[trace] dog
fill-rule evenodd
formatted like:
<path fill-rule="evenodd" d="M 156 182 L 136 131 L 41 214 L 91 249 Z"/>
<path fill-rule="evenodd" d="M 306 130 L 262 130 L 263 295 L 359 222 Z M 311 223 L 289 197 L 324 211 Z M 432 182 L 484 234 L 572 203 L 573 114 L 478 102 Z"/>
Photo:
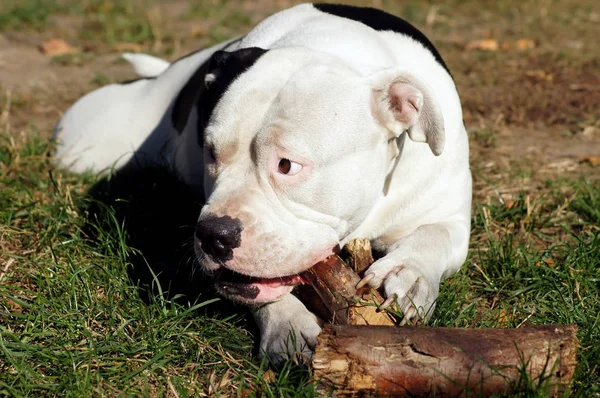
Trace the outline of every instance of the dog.
<path fill-rule="evenodd" d="M 387 298 L 382 307 L 395 303 L 407 320 L 430 319 L 441 281 L 460 269 L 468 253 L 472 188 L 467 134 L 464 126 L 460 100 L 452 76 L 436 48 L 419 30 L 400 18 L 375 9 L 332 4 L 302 4 L 270 16 L 245 35 L 197 52 L 171 63 L 143 54 L 125 55 L 142 78 L 133 81 L 105 86 L 83 97 L 66 112 L 56 127 L 58 165 L 77 172 L 143 167 L 148 162 L 166 162 L 205 202 L 195 231 L 195 252 L 203 271 L 214 278 L 215 287 L 223 296 L 251 307 L 261 333 L 260 351 L 275 361 L 298 352 L 311 355 L 322 324 L 291 292 L 303 280 L 301 273 L 357 237 L 368 238 L 383 255 L 369 267 L 359 285 L 381 289 Z"/>

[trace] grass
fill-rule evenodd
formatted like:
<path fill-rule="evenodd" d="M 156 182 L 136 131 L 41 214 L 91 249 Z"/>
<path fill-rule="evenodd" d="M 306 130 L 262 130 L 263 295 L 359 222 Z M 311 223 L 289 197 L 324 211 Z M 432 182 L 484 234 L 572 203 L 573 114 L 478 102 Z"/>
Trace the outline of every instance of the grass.
<path fill-rule="evenodd" d="M 288 366 L 275 375 L 253 357 L 253 339 L 242 326 L 246 322 L 238 315 L 216 315 L 219 298 L 201 296 L 193 298 L 172 295 L 160 283 L 160 275 L 155 275 L 146 283 L 131 279 L 135 250 L 128 246 L 124 223 L 115 217 L 115 211 L 107 208 L 91 225 L 84 213 L 91 205 L 84 198 L 88 188 L 96 181 L 93 177 L 81 178 L 67 175 L 53 169 L 47 156 L 49 145 L 46 141 L 24 137 L 16 141 L 4 132 L 1 137 L 0 160 L 2 259 L 0 294 L 0 395 L 27 396 L 31 394 L 71 396 L 106 395 L 160 396 L 167 393 L 182 396 L 201 396 L 246 391 L 268 395 L 295 394 L 311 390 L 312 386 L 306 385 L 307 372 Z"/>
<path fill-rule="evenodd" d="M 51 17 L 58 15 L 66 15 L 70 14 L 83 16 L 83 20 L 81 36 L 83 39 L 100 38 L 107 43 L 122 42 L 140 43 L 154 39 L 151 25 L 143 2 L 116 2 L 108 0 L 94 0 L 82 2 L 70 0 L 57 1 L 33 0 L 5 0 L 0 7 L 0 30 L 21 30 L 29 28 L 40 31 L 56 25 Z"/>
<path fill-rule="evenodd" d="M 479 327 L 520 327 L 526 325 L 557 324 L 576 324 L 579 328 L 579 339 L 582 346 L 572 396 L 587 396 L 600 392 L 600 377 L 597 370 L 600 360 L 600 347 L 596 344 L 600 337 L 600 243 L 600 225 L 596 216 L 600 185 L 583 179 L 561 180 L 546 181 L 552 189 L 534 205 L 522 192 L 517 201 L 507 205 L 478 205 L 475 211 L 471 256 L 462 270 L 443 285 L 434 324 L 438 326 Z"/>
<path fill-rule="evenodd" d="M 135 196 L 122 190 L 132 182 L 118 183 L 115 178 L 103 183 L 91 176 L 78 177 L 53 169 L 47 154 L 51 145 L 34 133 L 14 137 L 5 131 L 1 134 L 0 155 L 1 282 L 0 287 L 0 393 L 8 396 L 47 395 L 126 395 L 159 396 L 163 395 L 194 396 L 221 394 L 302 395 L 314 395 L 313 386 L 308 383 L 309 373 L 290 364 L 275 374 L 253 356 L 253 340 L 247 331 L 247 318 L 241 309 L 228 310 L 212 294 L 174 294 L 185 289 L 168 288 L 164 267 L 149 265 L 161 263 L 160 253 L 150 253 L 148 264 L 131 245 L 133 230 L 141 228 L 134 212 L 147 216 L 148 208 L 139 209 L 153 195 L 153 206 L 181 190 L 155 172 L 149 180 L 132 176 L 138 184 Z M 443 285 L 433 324 L 437 326 L 478 327 L 511 327 L 557 323 L 578 325 L 581 347 L 573 396 L 589 396 L 589 391 L 599 392 L 600 347 L 596 343 L 600 337 L 600 221 L 597 214 L 600 185 L 581 179 L 556 179 L 543 183 L 544 194 L 535 200 L 522 191 L 512 203 L 477 205 L 473 217 L 473 245 L 467 266 Z M 100 186 L 105 198 L 116 195 L 120 200 L 108 203 L 97 195 L 91 203 L 92 186 Z M 534 386 L 523 384 L 522 394 L 541 394 Z M 140 189 L 153 191 L 139 199 Z M 186 195 L 183 191 L 176 195 L 178 201 Z M 172 194 L 160 198 L 161 190 Z M 134 271 L 141 264 L 147 271 Z M 164 228 L 162 220 L 152 219 Z"/>
<path fill-rule="evenodd" d="M 0 396 L 315 396 L 309 370 L 298 368 L 291 362 L 275 372 L 257 358 L 255 340 L 257 332 L 245 310 L 218 299 L 194 267 L 190 240 L 200 205 L 164 170 L 99 179 L 93 176 L 76 176 L 54 169 L 48 156 L 53 149 L 47 138 L 51 125 L 35 129 L 36 97 L 13 94 L 10 106 L 0 106 Z M 472 160 L 475 184 L 471 248 L 465 267 L 442 285 L 438 305 L 431 322 L 435 326 L 508 328 L 554 323 L 577 324 L 581 347 L 571 396 L 584 397 L 600 394 L 600 208 L 600 187 L 597 168 L 581 166 L 575 171 L 544 174 L 533 157 L 515 155 L 505 164 L 493 154 L 503 151 L 508 136 L 499 129 L 520 123 L 521 109 L 537 123 L 567 123 L 562 127 L 574 132 L 597 120 L 595 91 L 584 92 L 589 101 L 579 104 L 580 93 L 569 89 L 569 79 L 583 72 L 586 82 L 594 82 L 596 47 L 586 47 L 583 53 L 560 46 L 562 37 L 577 41 L 593 23 L 590 8 L 559 3 L 544 16 L 536 4 L 501 1 L 482 10 L 478 2 L 450 1 L 440 5 L 434 19 L 430 7 L 416 2 L 383 2 L 387 8 L 429 29 L 454 72 L 464 100 L 474 153 Z M 257 9 L 226 0 L 192 3 L 171 26 L 153 1 L 5 1 L 0 6 L 0 31 L 31 30 L 69 36 L 54 17 L 75 18 L 76 44 L 83 41 L 102 50 L 118 42 L 133 42 L 160 54 L 175 52 L 177 43 L 209 44 L 239 34 L 276 8 L 271 3 Z M 498 39 L 532 37 L 541 47 L 518 57 L 511 53 L 466 53 L 446 36 L 474 31 L 472 39 L 487 37 L 483 29 L 506 33 Z M 87 67 L 94 51 L 54 58 L 48 68 Z M 513 396 L 545 396 L 546 387 L 524 377 Z M 554 74 L 560 88 L 523 76 L 522 69 L 541 69 Z M 87 81 L 89 86 L 114 81 L 110 70 L 92 70 Z M 167 207 L 177 209 L 168 215 L 155 209 Z M 192 39 L 175 38 L 193 31 Z M 509 64 L 524 59 L 532 65 Z M 59 102 L 56 114 L 69 105 Z M 530 95 L 512 89 L 523 86 Z M 462 18 L 453 18 L 459 6 Z"/>
<path fill-rule="evenodd" d="M 47 26 L 49 17 L 54 14 L 66 12 L 67 8 L 59 3 L 40 0 L 5 0 L 0 7 L 0 30 L 10 30 L 21 29 L 27 27 L 41 29 Z"/>
<path fill-rule="evenodd" d="M 118 2 L 106 0 L 102 0 L 93 2 L 82 10 L 85 19 L 83 38 L 89 39 L 92 38 L 96 39 L 101 38 L 104 42 L 111 43 L 123 42 L 140 43 L 151 41 L 155 39 L 155 36 L 150 19 L 150 15 L 147 11 L 145 2 Z"/>

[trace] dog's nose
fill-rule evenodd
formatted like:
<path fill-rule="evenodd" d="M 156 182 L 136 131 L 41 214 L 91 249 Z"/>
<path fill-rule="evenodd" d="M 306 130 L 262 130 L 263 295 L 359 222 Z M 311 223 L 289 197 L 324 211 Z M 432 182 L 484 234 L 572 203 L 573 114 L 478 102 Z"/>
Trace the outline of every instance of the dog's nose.
<path fill-rule="evenodd" d="M 230 260 L 233 256 L 233 249 L 240 246 L 242 226 L 241 222 L 237 219 L 226 216 L 222 217 L 213 217 L 202 220 L 198 222 L 195 234 L 201 245 L 202 250 L 216 261 L 225 261 Z"/>

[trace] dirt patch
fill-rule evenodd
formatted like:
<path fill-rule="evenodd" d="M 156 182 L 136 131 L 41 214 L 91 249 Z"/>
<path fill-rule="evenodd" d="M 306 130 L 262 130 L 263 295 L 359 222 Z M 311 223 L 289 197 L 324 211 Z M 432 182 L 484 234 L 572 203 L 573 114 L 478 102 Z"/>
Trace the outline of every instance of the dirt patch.
<path fill-rule="evenodd" d="M 600 65 L 597 60 L 584 61 L 575 65 L 556 59 L 556 54 L 518 55 L 514 57 L 502 57 L 484 62 L 474 62 L 457 77 L 467 121 L 481 117 L 496 121 L 500 119 L 510 125 L 557 126 L 573 127 L 584 121 L 591 121 L 599 116 L 600 92 Z"/>
<path fill-rule="evenodd" d="M 0 34 L 0 85 L 3 107 L 10 100 L 11 121 L 14 132 L 33 127 L 41 134 L 47 136 L 62 113 L 69 105 L 87 92 L 98 86 L 97 80 L 100 75 L 106 82 L 122 79 L 133 75 L 127 64 L 119 63 L 119 54 L 90 55 L 85 62 L 59 63 L 60 58 L 47 57 L 38 49 L 43 41 L 34 36 L 18 34 Z"/>
<path fill-rule="evenodd" d="M 582 136 L 583 129 L 600 124 L 600 46 L 589 28 L 595 24 L 592 2 L 575 6 L 566 4 L 503 2 L 482 9 L 478 3 L 449 1 L 433 7 L 409 1 L 401 5 L 375 1 L 352 2 L 356 4 L 381 7 L 410 20 L 427 34 L 438 47 L 452 70 L 463 102 L 465 123 L 471 135 L 472 161 L 474 170 L 494 162 L 496 169 L 516 168 L 560 174 L 584 173 L 593 176 L 600 175 L 600 168 L 579 164 L 581 158 L 600 154 L 600 136 Z M 295 1 L 270 1 L 230 3 L 215 1 L 201 7 L 181 1 L 157 2 L 149 1 L 145 8 L 125 7 L 119 15 L 107 2 L 75 12 L 50 14 L 47 26 L 22 31 L 6 30 L 0 33 L 0 85 L 3 108 L 10 100 L 12 131 L 16 133 L 34 127 L 39 134 L 48 137 L 61 113 L 80 96 L 101 85 L 135 77 L 128 65 L 120 60 L 119 40 L 138 37 L 137 26 L 150 26 L 149 39 L 132 45 L 139 50 L 159 55 L 171 60 L 208 44 L 243 33 L 260 20 L 278 9 L 294 5 Z M 464 50 L 469 41 L 491 37 L 500 41 L 526 38 L 536 44 L 533 48 L 523 51 L 501 48 L 492 52 Z M 54 37 L 63 38 L 81 51 L 71 56 L 54 58 L 43 55 L 39 50 L 41 42 Z"/>

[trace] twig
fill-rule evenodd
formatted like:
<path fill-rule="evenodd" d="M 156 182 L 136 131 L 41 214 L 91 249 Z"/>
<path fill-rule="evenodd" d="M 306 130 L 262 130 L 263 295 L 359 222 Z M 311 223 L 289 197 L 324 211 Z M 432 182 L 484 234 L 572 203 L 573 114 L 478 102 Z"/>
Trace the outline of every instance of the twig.
<path fill-rule="evenodd" d="M 5 124 L 5 132 L 10 135 L 10 120 L 11 102 L 12 94 L 10 88 L 6 93 L 6 105 L 4 109 L 0 114 L 0 121 Z"/>
<path fill-rule="evenodd" d="M 171 382 L 170 377 L 167 377 L 167 384 L 170 390 L 176 398 L 179 398 L 179 395 L 177 391 Z"/>
<path fill-rule="evenodd" d="M 516 327 L 516 328 L 520 328 L 522 326 L 535 314 L 535 310 L 534 310 L 520 323 Z"/>
<path fill-rule="evenodd" d="M 4 278 L 7 273 L 9 268 L 15 261 L 15 259 L 13 258 L 9 258 L 5 264 L 3 271 L 0 274 L 0 282 Z"/>

